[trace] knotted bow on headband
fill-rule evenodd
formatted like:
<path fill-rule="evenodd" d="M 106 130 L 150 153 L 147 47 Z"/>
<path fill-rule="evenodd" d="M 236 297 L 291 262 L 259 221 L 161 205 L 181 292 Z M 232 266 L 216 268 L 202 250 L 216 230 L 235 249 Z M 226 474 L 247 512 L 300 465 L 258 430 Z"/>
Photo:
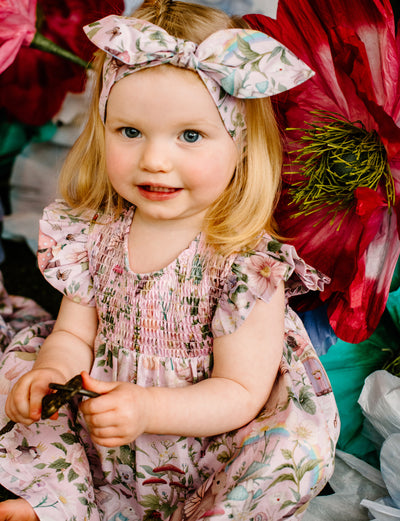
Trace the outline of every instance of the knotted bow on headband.
<path fill-rule="evenodd" d="M 127 75 L 142 69 L 166 63 L 197 72 L 207 88 L 215 103 L 227 130 L 234 139 L 239 135 L 244 126 L 243 108 L 236 98 L 245 99 L 268 97 L 299 85 L 314 74 L 312 70 L 281 44 L 262 32 L 244 29 L 231 29 L 218 31 L 198 45 L 190 41 L 173 37 L 160 27 L 143 20 L 119 16 L 111 15 L 84 27 L 87 36 L 94 44 L 108 54 L 103 68 L 103 87 L 100 98 L 100 114 L 104 122 L 107 100 L 112 86 Z"/>

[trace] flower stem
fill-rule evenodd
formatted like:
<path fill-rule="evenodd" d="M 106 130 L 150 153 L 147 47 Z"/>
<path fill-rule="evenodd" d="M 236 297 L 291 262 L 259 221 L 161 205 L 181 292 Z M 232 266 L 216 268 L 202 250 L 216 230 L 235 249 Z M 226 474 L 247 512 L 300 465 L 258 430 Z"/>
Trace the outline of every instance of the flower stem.
<path fill-rule="evenodd" d="M 85 68 L 89 68 L 90 64 L 73 53 L 61 47 L 38 32 L 36 32 L 30 46 L 37 49 L 57 55 L 67 59 Z"/>

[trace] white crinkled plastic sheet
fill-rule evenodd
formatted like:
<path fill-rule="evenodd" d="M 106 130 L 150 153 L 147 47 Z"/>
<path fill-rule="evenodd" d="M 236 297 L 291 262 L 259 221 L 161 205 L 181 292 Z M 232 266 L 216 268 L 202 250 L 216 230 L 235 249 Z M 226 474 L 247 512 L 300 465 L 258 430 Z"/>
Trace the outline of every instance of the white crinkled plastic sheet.
<path fill-rule="evenodd" d="M 400 481 L 399 477 L 400 461 L 400 379 L 384 370 L 374 372 L 366 378 L 362 392 L 359 399 L 359 403 L 368 422 L 368 429 L 371 439 L 377 443 L 381 440 L 380 449 L 380 459 L 381 475 L 387 489 L 388 494 L 377 501 L 371 501 L 366 497 L 361 504 L 367 508 L 376 521 L 400 521 Z"/>
<path fill-rule="evenodd" d="M 337 450 L 335 462 L 335 471 L 329 483 L 334 491 L 334 494 L 323 496 L 318 496 L 311 501 L 310 505 L 301 521 L 367 521 L 370 519 L 367 508 L 361 505 L 361 501 L 366 497 L 373 501 L 388 494 L 380 472 L 372 466 L 350 454 Z"/>

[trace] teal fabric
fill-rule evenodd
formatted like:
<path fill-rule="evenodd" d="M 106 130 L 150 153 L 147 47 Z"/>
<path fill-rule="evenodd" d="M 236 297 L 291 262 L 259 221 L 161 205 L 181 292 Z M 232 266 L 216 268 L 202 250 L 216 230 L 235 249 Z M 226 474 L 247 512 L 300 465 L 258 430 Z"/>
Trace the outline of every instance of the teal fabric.
<path fill-rule="evenodd" d="M 341 431 L 338 443 L 338 448 L 355 456 L 379 468 L 379 463 L 377 451 L 373 443 L 362 434 L 364 418 L 358 400 L 366 377 L 375 370 L 382 369 L 388 361 L 400 355 L 400 263 L 398 263 L 393 277 L 387 305 L 384 313 L 377 328 L 370 338 L 360 344 L 352 344 L 339 340 L 320 358 L 329 376 L 338 407 L 341 420 Z"/>

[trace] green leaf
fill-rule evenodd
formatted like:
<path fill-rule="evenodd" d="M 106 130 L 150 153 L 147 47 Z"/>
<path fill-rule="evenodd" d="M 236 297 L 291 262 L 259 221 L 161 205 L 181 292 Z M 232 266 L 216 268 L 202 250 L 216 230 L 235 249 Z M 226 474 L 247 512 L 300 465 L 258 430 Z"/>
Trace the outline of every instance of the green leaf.
<path fill-rule="evenodd" d="M 155 473 L 151 467 L 147 465 L 142 465 L 141 468 L 143 468 L 147 474 L 151 475 L 152 476 L 158 476 L 161 474 L 159 473 Z"/>
<path fill-rule="evenodd" d="M 62 444 L 58 442 L 54 442 L 53 444 L 52 442 L 52 445 L 61 450 L 66 454 L 67 454 L 67 451 L 63 444 Z"/>
<path fill-rule="evenodd" d="M 92 28 L 87 34 L 88 38 L 91 39 L 92 39 L 101 28 L 101 26 L 100 25 Z"/>
<path fill-rule="evenodd" d="M 305 473 L 311 471 L 317 466 L 318 466 L 321 461 L 320 459 L 316 460 L 311 460 L 307 461 L 304 465 L 302 465 L 300 469 L 298 469 L 296 473 L 299 481 L 304 477 Z"/>
<path fill-rule="evenodd" d="M 248 282 L 248 276 L 247 274 L 242 272 L 242 270 L 241 265 L 233 263 L 231 269 L 233 274 L 240 280 L 246 283 Z"/>
<path fill-rule="evenodd" d="M 96 357 L 99 357 L 104 356 L 106 348 L 106 344 L 104 343 L 99 345 L 97 350 L 96 353 Z"/>
<path fill-rule="evenodd" d="M 71 464 L 67 462 L 64 458 L 60 458 L 58 459 L 49 465 L 49 468 L 52 468 L 58 470 L 64 470 L 70 467 L 71 465 Z"/>
<path fill-rule="evenodd" d="M 280 45 L 279 45 L 275 47 L 271 53 L 269 59 L 271 59 L 282 52 L 284 49 L 284 47 Z"/>
<path fill-rule="evenodd" d="M 284 48 L 282 52 L 281 59 L 282 63 L 286 64 L 287 65 L 292 66 L 292 64 L 288 59 L 286 55 L 286 51 Z"/>
<path fill-rule="evenodd" d="M 273 487 L 275 484 L 284 482 L 285 481 L 291 481 L 295 483 L 297 483 L 293 474 L 282 474 L 277 478 L 269 485 L 268 489 Z"/>
<path fill-rule="evenodd" d="M 71 468 L 69 471 L 68 476 L 68 482 L 70 482 L 78 478 L 80 476 L 74 471 L 75 470 Z"/>
<path fill-rule="evenodd" d="M 77 440 L 74 434 L 70 433 L 64 433 L 60 435 L 60 436 L 64 443 L 68 445 L 72 445 L 76 443 L 77 441 Z"/>
<path fill-rule="evenodd" d="M 288 460 L 292 458 L 292 451 L 291 451 L 287 449 L 282 449 L 281 452 L 284 457 L 284 458 Z"/>
<path fill-rule="evenodd" d="M 296 502 L 289 500 L 285 501 L 280 507 L 280 511 L 281 510 L 288 507 L 296 504 Z"/>
<path fill-rule="evenodd" d="M 273 241 L 269 241 L 267 247 L 269 251 L 275 253 L 281 250 L 282 245 L 283 244 L 278 241 L 274 240 Z"/>
<path fill-rule="evenodd" d="M 134 453 L 129 446 L 130 445 L 124 445 L 120 447 L 120 455 L 121 463 L 130 466 L 134 463 L 135 456 Z"/>
<path fill-rule="evenodd" d="M 238 481 L 240 482 L 244 480 L 247 480 L 249 477 L 253 479 L 259 475 L 261 470 L 262 473 L 264 473 L 266 465 L 266 464 L 259 462 L 253 462 L 248 468 L 244 474 Z"/>
<path fill-rule="evenodd" d="M 159 510 L 161 505 L 160 503 L 160 499 L 155 495 L 145 495 L 147 496 L 143 496 L 143 498 L 139 503 L 145 508 L 147 508 L 158 511 Z"/>
<path fill-rule="evenodd" d="M 308 413 L 312 415 L 316 414 L 316 405 L 311 398 L 307 395 L 308 396 L 302 397 L 300 395 L 300 405 L 303 410 Z"/>
<path fill-rule="evenodd" d="M 251 61 L 256 59 L 259 58 L 260 54 L 252 50 L 250 44 L 242 38 L 239 35 L 237 39 L 238 43 L 238 48 L 241 54 Z"/>
<path fill-rule="evenodd" d="M 276 471 L 283 470 L 284 468 L 288 468 L 292 470 L 295 470 L 295 466 L 293 464 L 289 463 L 285 463 L 280 465 L 275 469 Z"/>
<path fill-rule="evenodd" d="M 222 451 L 219 455 L 218 453 L 217 459 L 220 463 L 224 463 L 230 460 L 230 456 L 229 452 L 225 450 L 226 451 Z"/>
<path fill-rule="evenodd" d="M 77 490 L 81 493 L 85 493 L 87 491 L 88 487 L 83 483 L 75 483 L 74 485 L 76 486 Z"/>

